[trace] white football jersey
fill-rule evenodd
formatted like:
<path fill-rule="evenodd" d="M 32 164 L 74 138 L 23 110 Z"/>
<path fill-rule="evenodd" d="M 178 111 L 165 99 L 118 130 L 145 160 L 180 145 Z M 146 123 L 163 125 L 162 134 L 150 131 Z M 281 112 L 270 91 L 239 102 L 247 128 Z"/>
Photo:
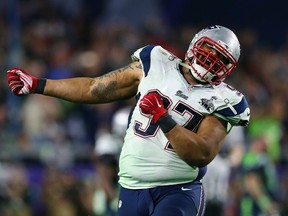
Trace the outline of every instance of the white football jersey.
<path fill-rule="evenodd" d="M 132 56 L 132 60 L 139 60 L 142 65 L 144 75 L 138 87 L 137 102 L 130 117 L 129 123 L 120 157 L 120 162 L 119 181 L 120 185 L 126 188 L 135 189 L 149 188 L 158 186 L 169 185 L 191 182 L 197 178 L 201 178 L 205 173 L 206 168 L 191 167 L 177 155 L 162 131 L 152 120 L 150 116 L 141 113 L 139 106 L 140 99 L 149 92 L 158 92 L 161 96 L 170 116 L 180 125 L 195 132 L 205 116 L 213 114 L 227 121 L 229 126 L 238 125 L 244 125 L 248 124 L 250 112 L 246 99 L 240 92 L 223 82 L 214 88 L 210 85 L 192 85 L 187 82 L 182 74 L 178 63 L 179 59 L 161 47 L 150 45 L 137 50 Z M 232 110 L 229 106 L 233 106 Z"/>

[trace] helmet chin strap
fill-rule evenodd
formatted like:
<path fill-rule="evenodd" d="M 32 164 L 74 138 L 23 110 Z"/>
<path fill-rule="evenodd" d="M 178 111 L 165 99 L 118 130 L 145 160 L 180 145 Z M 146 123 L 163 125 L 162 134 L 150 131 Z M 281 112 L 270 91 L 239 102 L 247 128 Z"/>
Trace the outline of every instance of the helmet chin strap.
<path fill-rule="evenodd" d="M 189 65 L 181 61 L 179 61 L 180 59 L 176 62 L 182 66 L 188 68 L 186 69 L 192 70 L 192 67 Z"/>

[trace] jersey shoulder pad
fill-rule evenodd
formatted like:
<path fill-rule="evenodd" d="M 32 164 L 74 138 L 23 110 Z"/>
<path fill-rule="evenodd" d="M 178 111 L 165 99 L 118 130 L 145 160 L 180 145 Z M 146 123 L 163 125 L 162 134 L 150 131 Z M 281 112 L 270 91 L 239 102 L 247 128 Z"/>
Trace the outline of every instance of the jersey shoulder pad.
<path fill-rule="evenodd" d="M 162 47 L 158 45 L 148 45 L 146 46 L 145 46 L 136 50 L 131 56 L 132 60 L 135 61 L 150 61 L 152 57 L 154 60 L 169 61 L 173 61 L 174 59 L 178 59 L 176 56 Z"/>
<path fill-rule="evenodd" d="M 140 60 L 149 58 L 153 49 L 154 49 L 155 45 L 147 45 L 145 46 L 140 48 L 135 51 L 131 56 L 132 60 L 134 61 L 138 61 Z"/>
<path fill-rule="evenodd" d="M 225 83 L 222 83 L 219 89 L 221 96 L 223 100 L 223 106 L 219 107 L 215 112 L 215 115 L 227 121 L 233 126 L 247 126 L 249 122 L 250 116 L 250 109 L 247 101 L 245 96 L 240 92 L 233 87 Z"/>

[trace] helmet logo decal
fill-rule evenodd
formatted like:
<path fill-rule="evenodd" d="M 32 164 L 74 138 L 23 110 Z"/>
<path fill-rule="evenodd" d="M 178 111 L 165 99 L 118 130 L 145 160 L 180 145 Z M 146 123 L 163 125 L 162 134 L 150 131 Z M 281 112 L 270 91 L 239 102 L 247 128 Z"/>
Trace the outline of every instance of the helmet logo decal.
<path fill-rule="evenodd" d="M 222 27 L 215 25 L 211 26 L 210 26 L 206 28 L 201 31 L 201 34 L 203 34 L 208 31 L 218 29 L 220 29 Z M 198 36 L 197 33 L 196 35 Z"/>
<path fill-rule="evenodd" d="M 220 26 L 216 25 L 212 25 L 214 26 L 210 26 L 205 29 L 208 30 L 220 29 Z"/>

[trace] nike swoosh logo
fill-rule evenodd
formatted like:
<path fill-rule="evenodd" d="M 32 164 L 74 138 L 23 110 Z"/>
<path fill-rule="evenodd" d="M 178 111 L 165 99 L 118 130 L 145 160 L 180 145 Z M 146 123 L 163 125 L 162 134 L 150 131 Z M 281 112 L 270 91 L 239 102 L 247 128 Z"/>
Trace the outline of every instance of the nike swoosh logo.
<path fill-rule="evenodd" d="M 181 190 L 184 191 L 189 191 L 193 189 L 189 188 L 186 188 L 182 187 Z"/>
<path fill-rule="evenodd" d="M 159 108 L 161 107 L 161 104 L 159 103 L 157 99 L 156 98 L 156 102 Z"/>

